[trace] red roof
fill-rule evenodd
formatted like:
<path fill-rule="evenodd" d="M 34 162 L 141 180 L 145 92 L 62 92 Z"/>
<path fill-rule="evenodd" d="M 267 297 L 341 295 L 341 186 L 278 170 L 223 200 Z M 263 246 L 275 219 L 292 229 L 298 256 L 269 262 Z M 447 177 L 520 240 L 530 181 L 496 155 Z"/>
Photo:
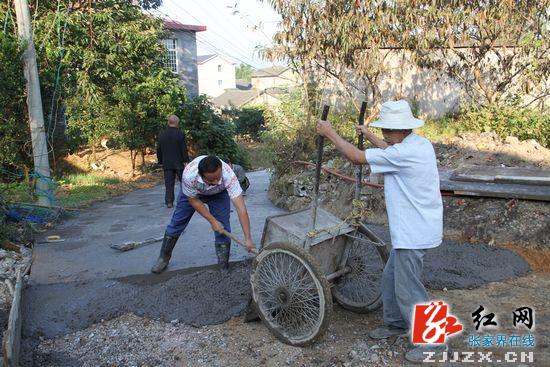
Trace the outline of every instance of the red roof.
<path fill-rule="evenodd" d="M 199 32 L 206 31 L 207 27 L 206 26 L 198 25 L 190 25 L 181 23 L 177 21 L 172 20 L 168 20 L 164 19 L 164 25 L 166 29 L 174 31 L 186 31 Z"/>

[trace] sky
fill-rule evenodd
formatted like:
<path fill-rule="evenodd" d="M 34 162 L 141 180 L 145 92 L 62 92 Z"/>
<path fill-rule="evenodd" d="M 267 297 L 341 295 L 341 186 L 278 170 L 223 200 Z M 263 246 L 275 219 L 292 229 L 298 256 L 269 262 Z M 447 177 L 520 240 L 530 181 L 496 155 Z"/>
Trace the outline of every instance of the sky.
<path fill-rule="evenodd" d="M 158 15 L 187 24 L 198 25 L 203 25 L 207 27 L 206 31 L 197 33 L 197 55 L 214 54 L 221 54 L 229 57 L 238 64 L 245 63 L 257 68 L 268 67 L 274 65 L 270 62 L 261 60 L 256 49 L 259 46 L 270 46 L 273 34 L 277 31 L 278 23 L 281 19 L 279 14 L 274 11 L 267 1 L 261 2 L 257 0 L 163 0 L 162 6 L 155 11 Z"/>

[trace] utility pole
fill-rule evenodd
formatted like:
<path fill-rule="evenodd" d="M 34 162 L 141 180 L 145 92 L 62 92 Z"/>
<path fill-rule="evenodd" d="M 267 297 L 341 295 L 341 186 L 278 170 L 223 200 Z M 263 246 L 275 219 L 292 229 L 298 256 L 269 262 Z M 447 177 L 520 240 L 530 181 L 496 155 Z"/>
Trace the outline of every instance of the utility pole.
<path fill-rule="evenodd" d="M 37 181 L 37 194 L 40 205 L 51 206 L 50 198 L 51 182 L 51 175 L 48 157 L 47 143 L 44 125 L 44 119 L 35 48 L 33 38 L 33 33 L 29 7 L 27 0 L 14 0 L 17 20 L 17 26 L 19 38 L 23 41 L 26 48 L 23 54 L 24 70 L 24 75 L 26 80 L 27 94 L 27 102 L 33 154 L 34 166 L 34 171 L 40 175 Z"/>

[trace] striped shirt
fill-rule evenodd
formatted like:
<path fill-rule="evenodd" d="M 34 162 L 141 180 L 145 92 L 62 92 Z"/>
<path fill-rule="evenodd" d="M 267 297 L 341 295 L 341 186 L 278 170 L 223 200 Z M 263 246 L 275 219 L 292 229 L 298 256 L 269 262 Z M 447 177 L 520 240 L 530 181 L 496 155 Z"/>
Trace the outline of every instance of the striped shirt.
<path fill-rule="evenodd" d="M 231 199 L 235 198 L 242 194 L 242 190 L 238 181 L 237 177 L 229 165 L 222 161 L 222 176 L 220 180 L 217 184 L 213 185 L 206 184 L 198 172 L 198 168 L 199 162 L 207 156 L 199 156 L 189 163 L 184 170 L 182 180 L 182 193 L 189 197 L 196 197 L 199 195 L 215 195 L 227 189 L 228 194 Z"/>

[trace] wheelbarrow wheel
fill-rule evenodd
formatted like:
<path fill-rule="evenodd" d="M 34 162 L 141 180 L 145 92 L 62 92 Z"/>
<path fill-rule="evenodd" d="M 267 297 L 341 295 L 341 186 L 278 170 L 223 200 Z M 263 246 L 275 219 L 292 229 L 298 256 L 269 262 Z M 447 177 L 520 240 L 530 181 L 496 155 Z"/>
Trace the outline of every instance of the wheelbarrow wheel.
<path fill-rule="evenodd" d="M 296 246 L 286 243 L 274 243 L 265 247 L 256 258 L 253 264 L 253 271 L 251 277 L 252 293 L 256 308 L 260 317 L 269 330 L 284 343 L 296 346 L 308 345 L 321 337 L 327 328 L 332 310 L 332 300 L 329 283 L 314 258 L 306 251 Z"/>
<path fill-rule="evenodd" d="M 336 279 L 332 291 L 333 295 L 336 301 L 344 308 L 357 313 L 367 313 L 378 309 L 382 304 L 381 289 L 380 287 L 383 270 L 388 258 L 388 252 L 385 244 L 377 238 L 375 239 L 366 235 L 361 229 L 354 234 L 353 238 L 348 238 L 349 244 L 345 266 L 349 267 L 351 271 L 343 276 Z"/>

